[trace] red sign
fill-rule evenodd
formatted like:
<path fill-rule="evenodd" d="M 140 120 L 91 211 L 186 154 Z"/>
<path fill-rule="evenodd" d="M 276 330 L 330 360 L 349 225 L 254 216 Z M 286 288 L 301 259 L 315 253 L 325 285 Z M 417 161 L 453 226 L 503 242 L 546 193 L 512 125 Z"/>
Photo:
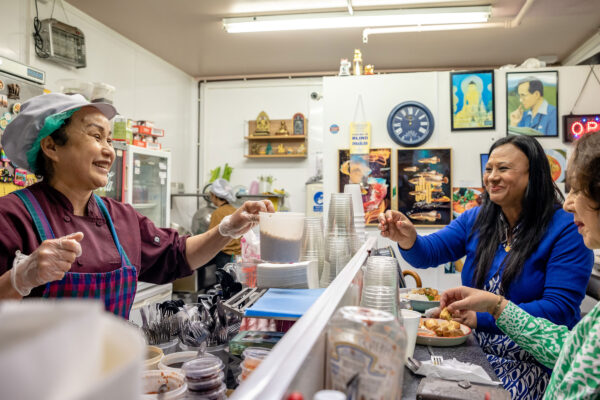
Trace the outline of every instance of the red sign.
<path fill-rule="evenodd" d="M 563 142 L 574 142 L 586 134 L 600 131 L 600 114 L 592 114 L 590 115 L 567 115 L 563 116 L 564 126 L 564 133 Z"/>

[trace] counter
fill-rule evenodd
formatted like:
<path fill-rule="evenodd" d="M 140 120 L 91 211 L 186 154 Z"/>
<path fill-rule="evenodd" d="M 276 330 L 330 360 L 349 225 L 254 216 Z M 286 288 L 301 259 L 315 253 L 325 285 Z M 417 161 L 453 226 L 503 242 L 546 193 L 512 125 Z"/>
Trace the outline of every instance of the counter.
<path fill-rule="evenodd" d="M 471 363 L 479 365 L 488 373 L 492 380 L 497 381 L 498 379 L 487 359 L 485 355 L 479 346 L 475 338 L 472 333 L 468 337 L 465 343 L 461 345 L 453 347 L 432 347 L 433 354 L 443 356 L 444 360 L 455 358 L 459 361 Z M 405 368 L 404 375 L 402 399 L 411 400 L 416 398 L 417 389 L 420 382 L 423 377 L 412 373 L 408 368 Z M 421 361 L 430 359 L 430 354 L 426 346 L 416 345 L 413 357 Z"/>
<path fill-rule="evenodd" d="M 355 279 L 367 257 L 376 242 L 376 236 L 371 236 L 330 285 L 302 317 L 292 327 L 275 347 L 271 353 L 247 379 L 241 383 L 231 396 L 229 400 L 279 400 L 295 390 L 303 393 L 305 399 L 310 400 L 317 391 L 325 388 L 326 354 L 326 331 L 328 322 L 338 308 L 349 305 L 357 305 L 359 296 Z M 498 380 L 474 337 L 470 336 L 465 344 L 456 347 L 444 348 L 434 347 L 434 353 L 450 359 L 454 357 L 461 361 L 472 362 L 481 365 L 493 379 Z M 420 378 L 405 369 L 402 399 L 414 399 Z M 426 346 L 416 346 L 415 353 L 417 359 L 424 360 L 430 357 Z"/>

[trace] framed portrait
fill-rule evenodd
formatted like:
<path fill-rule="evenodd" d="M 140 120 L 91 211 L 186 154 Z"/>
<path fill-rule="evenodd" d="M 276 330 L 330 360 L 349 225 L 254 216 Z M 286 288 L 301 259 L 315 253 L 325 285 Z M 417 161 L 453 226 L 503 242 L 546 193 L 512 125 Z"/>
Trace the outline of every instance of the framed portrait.
<path fill-rule="evenodd" d="M 305 119 L 304 115 L 300 113 L 296 113 L 293 117 L 293 135 L 305 135 Z"/>
<path fill-rule="evenodd" d="M 495 108 L 494 85 L 494 70 L 481 71 L 456 72 L 450 73 L 451 113 L 451 131 L 495 129 Z"/>
<path fill-rule="evenodd" d="M 480 164 L 481 178 L 482 186 L 484 186 L 483 179 L 483 177 L 485 173 L 485 168 L 488 161 L 489 156 L 487 153 L 483 153 L 481 154 L 480 155 Z"/>
<path fill-rule="evenodd" d="M 348 148 L 339 150 L 338 174 L 339 178 L 339 192 L 343 192 L 346 184 L 351 183 L 360 184 L 366 225 L 378 225 L 378 214 L 386 211 L 391 208 L 391 154 L 392 150 L 389 148 L 374 148 L 369 150 L 369 155 L 354 155 L 350 156 Z"/>
<path fill-rule="evenodd" d="M 511 72 L 506 74 L 507 124 L 507 134 L 524 135 L 539 137 L 558 137 L 558 71 L 536 71 L 534 72 Z"/>
<path fill-rule="evenodd" d="M 451 220 L 451 148 L 441 149 L 399 149 L 397 162 L 398 168 L 398 210 L 407 216 L 415 226 L 443 226 L 449 224 Z"/>
<path fill-rule="evenodd" d="M 549 162 L 551 175 L 554 182 L 559 183 L 565 182 L 566 169 L 567 161 L 567 155 L 565 150 L 561 149 L 544 149 Z"/>

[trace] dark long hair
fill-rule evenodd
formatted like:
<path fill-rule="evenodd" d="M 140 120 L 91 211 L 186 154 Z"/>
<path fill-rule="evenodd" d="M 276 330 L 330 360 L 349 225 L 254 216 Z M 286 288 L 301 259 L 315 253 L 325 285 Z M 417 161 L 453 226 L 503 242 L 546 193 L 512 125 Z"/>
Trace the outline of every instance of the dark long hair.
<path fill-rule="evenodd" d="M 531 255 L 545 233 L 556 209 L 562 205 L 564 198 L 552 179 L 548 160 L 542 147 L 536 139 L 526 136 L 508 136 L 497 141 L 492 145 L 488 154 L 492 153 L 497 147 L 508 144 L 512 144 L 525 154 L 529 161 L 529 181 L 522 200 L 522 210 L 519 220 L 519 228 L 513 239 L 512 248 L 503 262 L 504 268 L 501 280 L 501 289 L 503 293 L 507 293 L 510 284 L 520 273 L 525 260 Z M 482 204 L 471 233 L 478 235 L 478 242 L 476 250 L 475 263 L 476 267 L 472 282 L 475 287 L 482 289 L 486 282 L 486 277 L 491 267 L 497 250 L 503 236 L 500 228 L 502 208 L 490 200 L 487 190 L 482 197 Z"/>

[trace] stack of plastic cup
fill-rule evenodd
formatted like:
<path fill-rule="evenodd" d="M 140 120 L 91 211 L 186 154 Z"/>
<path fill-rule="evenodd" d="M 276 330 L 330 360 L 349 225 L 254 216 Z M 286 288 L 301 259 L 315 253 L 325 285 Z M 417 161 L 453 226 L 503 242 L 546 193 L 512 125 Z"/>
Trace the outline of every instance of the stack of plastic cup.
<path fill-rule="evenodd" d="M 330 200 L 328 214 L 327 234 L 325 242 L 325 262 L 321 279 L 321 286 L 325 287 L 333 280 L 350 259 L 355 251 L 354 245 L 356 241 L 356 236 L 354 226 L 354 218 L 352 200 L 352 195 L 347 193 L 332 193 Z"/>
<path fill-rule="evenodd" d="M 397 262 L 395 258 L 382 256 L 373 256 L 368 258 L 363 278 L 363 285 L 360 306 L 386 311 L 391 313 L 397 316 L 398 304 L 398 277 Z"/>
<path fill-rule="evenodd" d="M 241 364 L 242 371 L 239 377 L 239 381 L 245 380 L 260 364 L 270 353 L 271 349 L 254 347 L 248 347 L 243 351 L 242 356 L 244 360 Z"/>
<path fill-rule="evenodd" d="M 355 227 L 356 239 L 360 244 L 359 249 L 362 245 L 366 237 L 365 216 L 362 196 L 361 189 L 361 185 L 357 184 L 346 184 L 344 187 L 344 193 L 348 193 L 352 196 L 354 227 Z"/>
<path fill-rule="evenodd" d="M 317 262 L 318 268 L 318 277 L 322 276 L 325 258 L 325 250 L 323 232 L 323 223 L 321 217 L 305 217 L 304 222 L 304 230 L 302 243 L 300 261 L 313 261 Z"/>

